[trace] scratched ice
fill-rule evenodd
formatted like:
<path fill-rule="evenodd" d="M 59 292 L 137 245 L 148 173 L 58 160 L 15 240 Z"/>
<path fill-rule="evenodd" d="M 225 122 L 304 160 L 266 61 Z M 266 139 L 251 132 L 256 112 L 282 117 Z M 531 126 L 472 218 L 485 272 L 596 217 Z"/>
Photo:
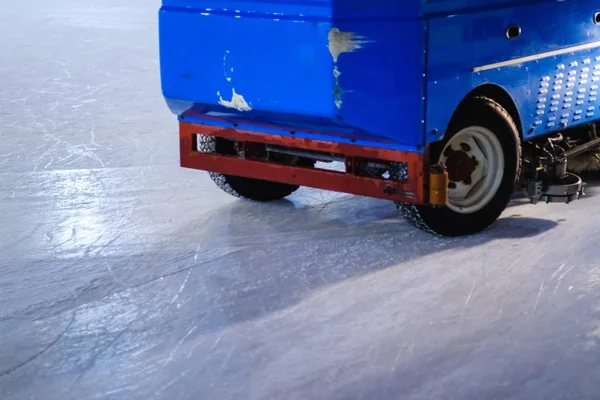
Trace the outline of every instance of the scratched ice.
<path fill-rule="evenodd" d="M 600 185 L 592 180 L 587 198 L 575 205 L 529 205 L 518 198 L 493 229 L 476 237 L 457 240 L 437 240 L 406 225 L 388 202 L 303 189 L 286 201 L 265 205 L 241 202 L 218 191 L 205 174 L 178 168 L 176 122 L 161 99 L 158 78 L 155 1 L 30 0 L 3 4 L 0 14 L 0 338 L 0 400 L 126 399 L 230 400 L 315 399 L 468 399 L 597 399 L 600 395 L 600 251 Z"/>

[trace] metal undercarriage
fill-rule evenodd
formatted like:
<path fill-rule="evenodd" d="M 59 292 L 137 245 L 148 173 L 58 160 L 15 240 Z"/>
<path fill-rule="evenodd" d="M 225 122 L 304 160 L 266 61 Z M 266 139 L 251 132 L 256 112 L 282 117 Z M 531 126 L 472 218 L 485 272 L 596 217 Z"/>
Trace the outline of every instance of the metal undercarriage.
<path fill-rule="evenodd" d="M 594 123 L 535 141 L 523 143 L 523 168 L 520 188 L 524 193 L 534 204 L 540 201 L 551 203 L 570 203 L 584 195 L 585 184 L 580 176 L 573 172 L 569 164 L 578 162 L 577 157 L 588 157 L 595 154 L 600 147 L 600 139 L 597 135 L 597 127 Z"/>

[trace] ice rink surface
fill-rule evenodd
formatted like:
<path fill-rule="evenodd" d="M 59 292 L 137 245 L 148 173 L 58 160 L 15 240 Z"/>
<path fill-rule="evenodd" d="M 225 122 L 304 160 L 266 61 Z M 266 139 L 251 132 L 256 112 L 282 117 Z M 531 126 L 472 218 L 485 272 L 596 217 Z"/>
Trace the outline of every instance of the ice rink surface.
<path fill-rule="evenodd" d="M 179 169 L 176 119 L 167 112 L 159 90 L 156 35 L 157 1 L 28 0 L 3 2 L 0 11 L 0 400 L 134 399 L 205 400 L 327 399 L 406 400 L 599 399 L 600 391 L 600 186 L 591 183 L 587 197 L 574 205 L 530 205 L 518 199 L 491 230 L 470 239 L 440 240 L 406 225 L 389 202 L 303 189 L 286 201 L 265 205 L 239 201 L 219 191 L 203 172 Z"/>

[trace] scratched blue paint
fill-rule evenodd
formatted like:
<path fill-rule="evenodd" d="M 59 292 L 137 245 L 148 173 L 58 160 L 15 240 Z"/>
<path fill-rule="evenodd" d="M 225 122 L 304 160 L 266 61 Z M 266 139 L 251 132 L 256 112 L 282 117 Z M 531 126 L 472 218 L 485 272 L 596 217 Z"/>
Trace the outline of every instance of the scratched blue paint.
<path fill-rule="evenodd" d="M 526 137 L 544 135 L 560 129 L 563 123 L 571 127 L 596 119 L 597 93 L 600 49 L 584 50 L 475 73 L 477 67 L 571 47 L 600 40 L 600 27 L 594 23 L 593 16 L 600 6 L 586 0 L 367 0 L 163 0 L 160 16 L 161 73 L 163 93 L 172 110 L 182 118 L 201 122 L 204 118 L 217 119 L 222 124 L 247 124 L 265 132 L 264 124 L 276 126 L 271 129 L 303 135 L 310 131 L 320 131 L 320 138 L 343 142 L 352 141 L 374 146 L 422 151 L 423 145 L 440 139 L 460 102 L 476 88 L 491 84 L 501 87 L 513 100 L 519 113 L 517 117 Z M 355 51 L 341 54 L 336 65 L 328 48 L 328 34 L 332 28 L 355 33 L 365 42 Z M 219 104 L 219 99 L 232 100 L 232 90 L 243 96 L 252 111 L 238 111 Z M 521 37 L 511 40 L 505 38 L 506 28 L 518 24 L 522 30 Z M 552 92 L 544 94 L 545 81 Z M 338 80 L 334 75 L 335 67 L 340 73 Z"/>
<path fill-rule="evenodd" d="M 400 3 L 394 0 L 373 0 L 367 4 L 357 0 L 334 1 L 326 0 L 300 1 L 164 0 L 160 15 L 160 43 L 163 92 L 175 112 L 189 118 L 191 114 L 208 114 L 229 121 L 284 125 L 310 130 L 337 131 L 330 140 L 347 141 L 354 140 L 381 146 L 415 149 L 423 140 L 425 35 L 425 21 L 419 16 L 419 2 Z M 341 93 L 337 93 L 333 58 L 328 48 L 328 34 L 334 27 L 346 32 L 354 32 L 366 42 L 356 51 L 341 54 L 337 64 Z M 218 105 L 219 97 L 231 101 L 233 88 L 251 106 L 252 111 L 238 111 Z M 339 94 L 343 105 L 338 109 L 335 102 Z M 397 123 L 401 114 L 402 124 Z"/>

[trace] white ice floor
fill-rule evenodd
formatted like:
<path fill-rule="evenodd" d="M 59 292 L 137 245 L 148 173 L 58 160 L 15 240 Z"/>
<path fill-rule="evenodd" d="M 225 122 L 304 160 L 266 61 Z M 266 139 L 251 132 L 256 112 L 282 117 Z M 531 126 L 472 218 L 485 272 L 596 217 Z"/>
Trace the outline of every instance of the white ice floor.
<path fill-rule="evenodd" d="M 517 200 L 493 228 L 475 238 L 450 240 L 436 239 L 405 224 L 388 202 L 302 189 L 287 201 L 266 205 L 245 203 L 219 192 L 204 173 L 179 169 L 176 120 L 167 112 L 159 91 L 156 36 L 157 1 L 26 0 L 0 5 L 0 399 L 155 399 L 200 400 L 343 399 L 390 400 L 599 399 L 600 391 L 600 185 L 592 184 L 585 199 L 573 205 L 529 205 Z"/>

